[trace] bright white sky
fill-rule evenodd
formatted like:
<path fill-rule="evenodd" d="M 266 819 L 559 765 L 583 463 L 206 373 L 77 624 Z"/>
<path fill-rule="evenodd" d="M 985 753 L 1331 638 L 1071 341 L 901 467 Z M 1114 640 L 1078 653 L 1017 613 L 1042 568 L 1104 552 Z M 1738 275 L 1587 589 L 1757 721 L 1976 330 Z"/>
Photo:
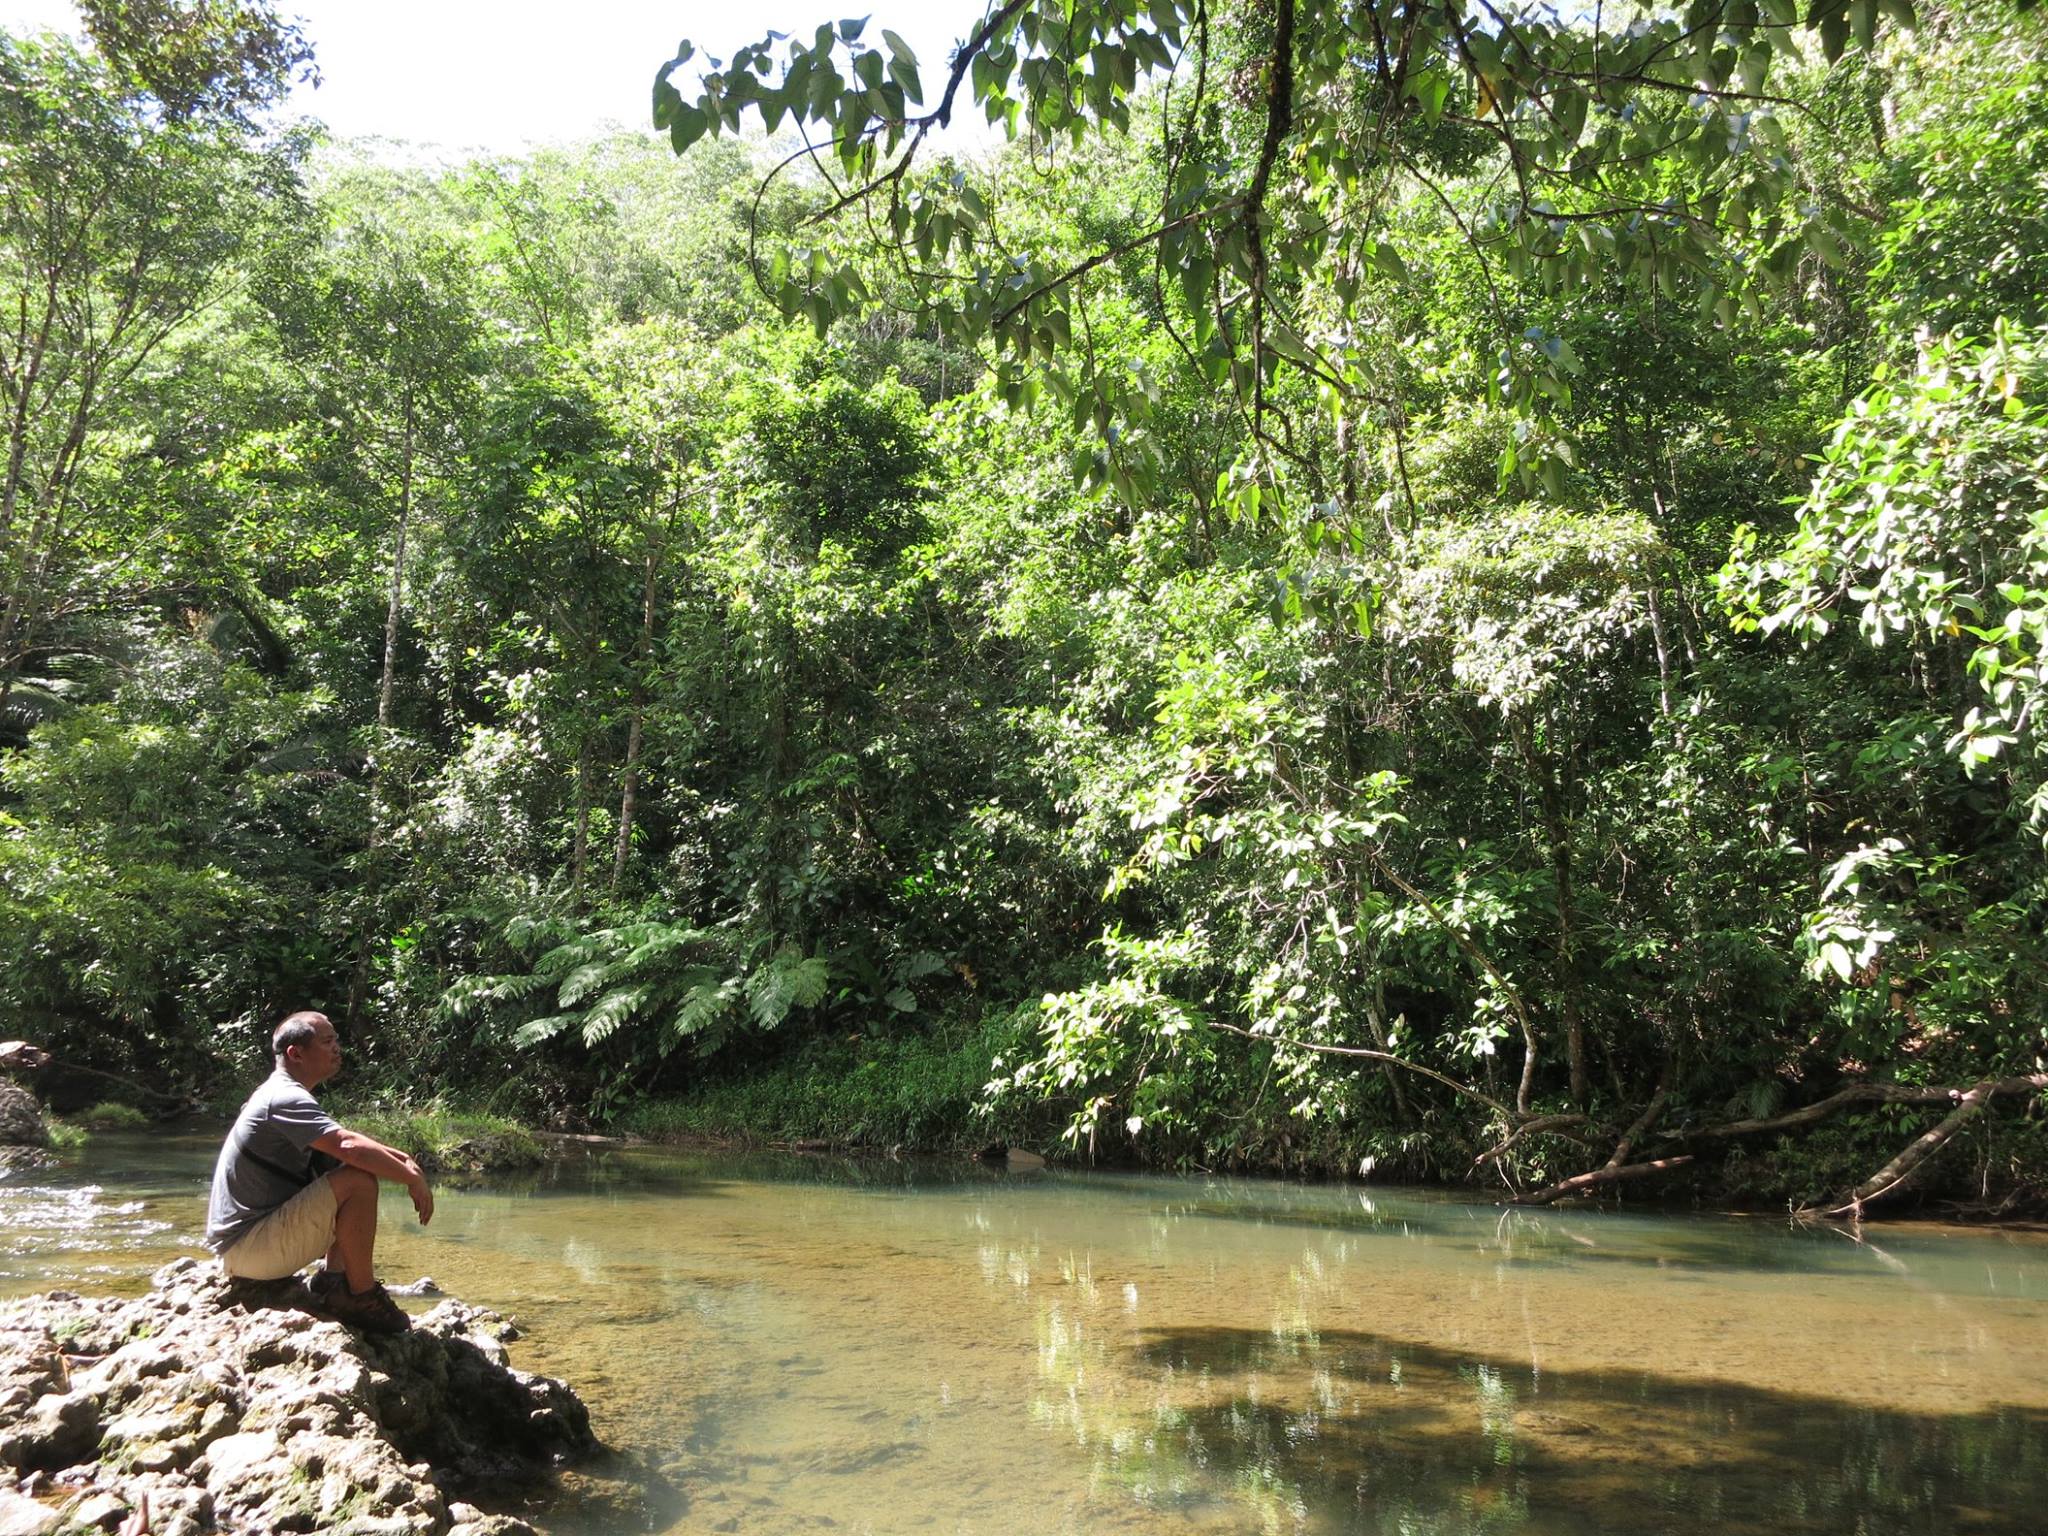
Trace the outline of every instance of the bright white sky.
<path fill-rule="evenodd" d="M 879 44 L 884 25 L 897 32 L 916 52 L 929 106 L 939 98 L 948 54 L 985 14 L 982 0 L 582 0 L 544 4 L 522 0 L 281 0 L 280 12 L 300 17 L 315 49 L 324 84 L 297 95 L 294 105 L 344 137 L 377 136 L 458 151 L 518 152 L 528 145 L 587 139 L 611 124 L 647 130 L 652 79 L 683 37 L 720 58 L 772 30 L 808 35 L 819 23 L 842 16 L 871 15 L 864 41 Z M 15 31 L 42 26 L 81 31 L 70 0 L 0 0 L 0 28 Z"/>

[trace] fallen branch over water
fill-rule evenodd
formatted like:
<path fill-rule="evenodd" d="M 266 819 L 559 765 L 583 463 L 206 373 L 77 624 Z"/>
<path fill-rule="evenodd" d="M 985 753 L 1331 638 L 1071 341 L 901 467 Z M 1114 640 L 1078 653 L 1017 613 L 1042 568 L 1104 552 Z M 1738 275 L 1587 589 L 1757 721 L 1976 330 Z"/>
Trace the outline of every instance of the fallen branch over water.
<path fill-rule="evenodd" d="M 1951 1113 L 1846 1195 L 1824 1214 L 1859 1216 L 1864 1205 L 1903 1190 L 1931 1156 L 1998 1097 L 2048 1090 L 2048 1072 L 1986 1080 L 1968 1088 L 1861 1082 L 1851 1084 L 1816 1102 L 1785 1113 L 1663 1132 L 1649 1158 L 1627 1162 L 1638 1143 L 1649 1136 L 1670 1101 L 1669 1063 L 1653 1094 L 1635 1120 L 1616 1137 L 1611 1154 L 1600 1167 L 1512 1197 L 1515 1204 L 1546 1204 L 1590 1189 L 1659 1175 L 1696 1163 L 1698 1153 L 1678 1150 L 1697 1142 L 1716 1142 L 1806 1128 L 1860 1104 L 1954 1105 Z M 1306 1041 L 1211 1020 L 1211 1028 L 1273 1047 L 1374 1062 L 1431 1080 L 1494 1113 L 1505 1130 L 1500 1140 L 1474 1157 L 1474 1169 L 1498 1162 L 1523 1139 L 1538 1134 L 1555 1134 L 1584 1144 L 1597 1125 L 1589 1115 L 1572 1112 L 1533 1116 L 1445 1073 L 1384 1050 Z"/>
<path fill-rule="evenodd" d="M 2048 1089 L 2048 1074 L 2037 1074 L 2026 1077 L 1984 1081 L 1961 1093 L 1948 1089 L 1957 1107 L 1938 1124 L 1904 1147 L 1899 1153 L 1848 1194 L 1846 1200 L 1825 1212 L 1829 1215 L 1849 1215 L 1859 1220 L 1864 1206 L 1904 1188 L 1928 1159 L 2001 1094 Z"/>
<path fill-rule="evenodd" d="M 1516 1203 L 1545 1204 L 1590 1188 L 1657 1175 L 1694 1163 L 1696 1153 L 1670 1155 L 1673 1149 L 1691 1142 L 1716 1141 L 1803 1128 L 1860 1104 L 1954 1105 L 1952 1112 L 1936 1126 L 1925 1132 L 1833 1206 L 1815 1214 L 1860 1216 L 1865 1205 L 1903 1190 L 1931 1156 L 1998 1097 L 2048 1090 L 2048 1073 L 1984 1081 L 1968 1088 L 1855 1083 L 1813 1104 L 1777 1116 L 1746 1119 L 1668 1133 L 1656 1151 L 1662 1154 L 1634 1164 L 1623 1163 L 1635 1140 L 1645 1133 L 1663 1107 L 1665 1092 L 1662 1087 L 1637 1122 L 1618 1139 L 1614 1153 L 1602 1168 L 1568 1178 L 1516 1198 Z"/>
<path fill-rule="evenodd" d="M 1743 1120 L 1669 1133 L 1664 1140 L 1672 1142 L 1730 1138 L 1800 1128 L 1828 1118 L 1846 1108 L 1868 1103 L 1939 1104 L 1954 1102 L 1966 1091 L 1962 1088 L 1858 1082 L 1808 1106 L 1773 1117 Z M 2048 1088 L 2048 1073 L 1989 1082 L 1990 1097 Z"/>
<path fill-rule="evenodd" d="M 1591 1125 L 1590 1117 L 1580 1113 L 1562 1113 L 1537 1117 L 1514 1127 L 1500 1142 L 1483 1150 L 1475 1157 L 1473 1166 L 1477 1168 L 1499 1159 L 1525 1137 L 1540 1133 L 1570 1134 L 1572 1139 L 1583 1143 L 1586 1138 L 1576 1133 L 1577 1128 Z"/>
<path fill-rule="evenodd" d="M 1517 1196 L 1514 1204 L 1548 1204 L 1571 1195 L 1606 1184 L 1662 1173 L 1692 1163 L 1695 1159 L 1690 1153 L 1676 1157 L 1653 1160 L 1637 1164 L 1617 1166 L 1611 1163 L 1599 1169 L 1567 1178 L 1538 1190 Z"/>

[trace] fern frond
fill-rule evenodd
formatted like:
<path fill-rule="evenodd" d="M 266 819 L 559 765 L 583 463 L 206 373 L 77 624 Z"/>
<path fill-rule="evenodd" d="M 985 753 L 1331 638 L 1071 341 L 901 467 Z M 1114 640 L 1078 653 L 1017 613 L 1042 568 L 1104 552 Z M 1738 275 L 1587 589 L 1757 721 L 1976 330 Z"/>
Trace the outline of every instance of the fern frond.
<path fill-rule="evenodd" d="M 9 692 L 5 708 L 6 717 L 30 727 L 69 712 L 75 706 L 63 695 L 66 690 L 59 681 L 47 679 L 32 681 L 17 678 Z"/>
<path fill-rule="evenodd" d="M 516 973 L 489 979 L 492 983 L 483 994 L 484 999 L 493 1002 L 517 1001 L 533 996 L 547 985 L 546 979 L 530 973 Z"/>
<path fill-rule="evenodd" d="M 560 978 L 577 967 L 590 961 L 603 950 L 603 938 L 608 930 L 599 930 L 571 939 L 548 951 L 535 964 L 535 973 L 551 979 Z"/>
<path fill-rule="evenodd" d="M 636 986 L 616 989 L 605 996 L 583 1016 L 583 1039 L 586 1046 L 595 1046 L 607 1039 L 633 1016 L 654 989 L 644 984 Z"/>
<path fill-rule="evenodd" d="M 616 968 L 610 960 L 593 960 L 578 966 L 561 980 L 557 1000 L 560 1007 L 567 1008 L 575 1006 L 616 979 Z"/>
<path fill-rule="evenodd" d="M 811 1008 L 822 1002 L 829 991 L 831 979 L 830 967 L 823 955 L 814 955 L 800 960 L 791 967 L 791 1006 L 797 1008 Z"/>
<path fill-rule="evenodd" d="M 491 992 L 496 984 L 509 978 L 478 975 L 460 977 L 443 991 L 440 1001 L 440 1008 L 445 1017 L 459 1020 L 467 1018 L 477 1005 L 490 999 Z"/>
<path fill-rule="evenodd" d="M 534 1020 L 520 1027 L 512 1036 L 512 1042 L 516 1047 L 525 1048 L 550 1039 L 578 1021 L 579 1015 L 571 1013 L 561 1013 Z"/>
<path fill-rule="evenodd" d="M 682 926 L 648 925 L 653 931 L 640 939 L 619 964 L 620 974 L 639 974 L 656 963 L 713 936 L 706 930 Z"/>
<path fill-rule="evenodd" d="M 749 1007 L 756 1022 L 764 1029 L 776 1028 L 795 1008 L 814 1006 L 825 997 L 830 981 L 829 967 L 822 956 L 805 956 L 795 944 L 785 944 L 747 980 Z"/>
<path fill-rule="evenodd" d="M 718 978 L 714 973 L 707 973 L 706 978 L 690 988 L 667 1027 L 667 1036 L 673 1042 L 705 1033 L 732 1009 L 743 988 L 739 977 Z"/>
<path fill-rule="evenodd" d="M 520 952 L 527 953 L 546 947 L 557 945 L 572 937 L 575 931 L 572 925 L 560 918 L 523 913 L 514 915 L 505 925 L 504 934 L 507 943 Z"/>

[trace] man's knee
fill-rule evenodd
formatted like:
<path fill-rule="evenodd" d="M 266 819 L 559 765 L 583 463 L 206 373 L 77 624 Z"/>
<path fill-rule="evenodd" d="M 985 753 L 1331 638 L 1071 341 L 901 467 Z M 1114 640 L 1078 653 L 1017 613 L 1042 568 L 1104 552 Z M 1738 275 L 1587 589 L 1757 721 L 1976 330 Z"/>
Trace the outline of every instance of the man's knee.
<path fill-rule="evenodd" d="M 358 1169 L 344 1168 L 332 1172 L 328 1177 L 338 1205 L 365 1198 L 375 1200 L 377 1193 L 377 1181 L 373 1175 Z"/>

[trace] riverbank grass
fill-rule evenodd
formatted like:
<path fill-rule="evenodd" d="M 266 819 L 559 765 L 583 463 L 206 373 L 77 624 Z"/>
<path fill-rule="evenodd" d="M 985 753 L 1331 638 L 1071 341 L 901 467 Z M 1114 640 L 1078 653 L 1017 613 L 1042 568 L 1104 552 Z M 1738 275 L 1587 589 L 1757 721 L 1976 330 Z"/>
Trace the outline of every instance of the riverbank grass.
<path fill-rule="evenodd" d="M 407 1153 L 429 1174 L 494 1172 L 537 1167 L 546 1157 L 545 1145 L 530 1130 L 504 1117 L 432 1106 L 420 1109 L 374 1107 L 345 1110 L 339 1117 L 345 1125 Z"/>
<path fill-rule="evenodd" d="M 993 1118 L 976 1113 L 995 1058 L 1016 1048 L 1019 1026 L 1010 1014 L 998 1013 L 928 1035 L 818 1037 L 783 1059 L 706 1080 L 677 1095 L 649 1099 L 623 1110 L 611 1129 L 656 1140 L 703 1137 L 767 1143 L 819 1140 L 842 1146 L 938 1152 L 1004 1141 L 1030 1147 L 1053 1136 L 1037 1106 L 1011 1104 Z"/>
<path fill-rule="evenodd" d="M 74 1123 L 89 1131 L 141 1131 L 151 1124 L 150 1116 L 132 1106 L 121 1102 L 108 1101 L 95 1104 L 71 1117 Z"/>
<path fill-rule="evenodd" d="M 65 1117 L 45 1114 L 45 1126 L 51 1148 L 58 1151 L 76 1151 L 86 1145 L 96 1132 L 127 1132 L 145 1130 L 151 1123 L 150 1117 L 130 1105 L 109 1101 L 96 1104 Z"/>

